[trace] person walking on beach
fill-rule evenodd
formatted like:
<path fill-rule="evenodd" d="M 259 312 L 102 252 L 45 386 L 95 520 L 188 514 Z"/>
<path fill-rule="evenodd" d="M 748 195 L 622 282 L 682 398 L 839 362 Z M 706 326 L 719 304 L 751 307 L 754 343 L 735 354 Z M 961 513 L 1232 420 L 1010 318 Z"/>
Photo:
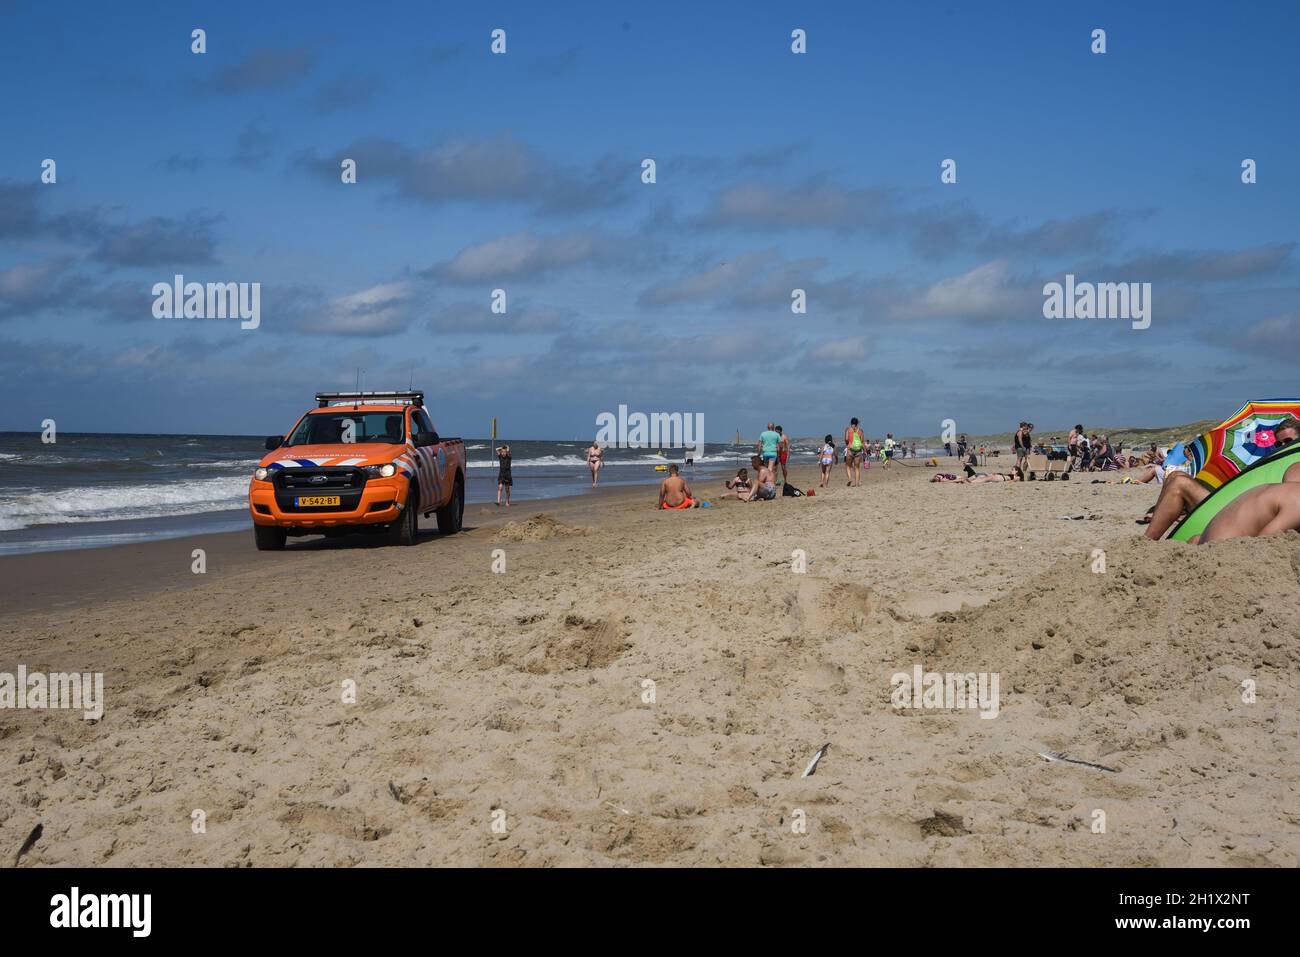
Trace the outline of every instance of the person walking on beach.
<path fill-rule="evenodd" d="M 788 470 L 787 465 L 790 452 L 790 441 L 788 437 L 784 435 L 783 429 L 780 425 L 776 425 L 775 430 L 781 437 L 778 446 L 778 458 L 782 479 L 778 484 L 788 484 Z"/>
<path fill-rule="evenodd" d="M 505 508 L 510 508 L 510 493 L 512 485 L 511 460 L 511 453 L 509 445 L 503 445 L 495 450 L 498 458 L 499 466 L 498 476 L 497 507 L 502 504 L 502 495 L 504 490 Z"/>
<path fill-rule="evenodd" d="M 828 487 L 836 452 L 833 435 L 827 434 L 824 439 L 824 443 L 820 450 L 819 457 L 821 476 L 821 482 L 819 487 L 824 488 Z"/>
<path fill-rule="evenodd" d="M 886 437 L 883 448 L 883 467 L 888 467 L 895 454 L 896 444 L 892 432 L 889 432 Z"/>
<path fill-rule="evenodd" d="M 587 463 L 591 472 L 592 482 L 592 488 L 597 487 L 598 477 L 599 470 L 603 464 L 603 452 L 597 440 L 593 440 L 592 444 L 586 451 L 586 457 Z"/>
<path fill-rule="evenodd" d="M 861 459 L 864 451 L 865 439 L 857 418 L 853 416 L 849 426 L 845 431 L 845 465 L 848 478 L 847 485 L 851 487 L 861 484 Z"/>

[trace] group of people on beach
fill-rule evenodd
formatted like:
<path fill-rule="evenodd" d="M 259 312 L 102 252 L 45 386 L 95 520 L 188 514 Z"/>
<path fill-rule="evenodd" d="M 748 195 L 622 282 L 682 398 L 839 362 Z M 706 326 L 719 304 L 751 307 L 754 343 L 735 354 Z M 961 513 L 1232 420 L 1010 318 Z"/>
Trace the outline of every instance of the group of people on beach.
<path fill-rule="evenodd" d="M 1066 471 L 1108 471 L 1141 468 L 1141 473 L 1123 481 L 1141 484 L 1156 483 L 1161 485 L 1160 497 L 1139 523 L 1146 526 L 1145 537 L 1157 541 L 1213 493 L 1211 487 L 1192 476 L 1188 462 L 1168 465 L 1166 454 L 1153 443 L 1142 454 L 1126 453 L 1118 443 L 1112 444 L 1108 436 L 1086 435 L 1081 423 L 1070 431 L 1064 452 L 1070 457 Z M 1220 510 L 1200 534 L 1188 539 L 1193 543 L 1205 543 L 1229 538 L 1262 536 L 1300 528 L 1300 461 L 1286 469 L 1280 480 L 1244 491 Z M 930 481 L 940 483 L 980 484 L 1009 481 L 1024 481 L 1029 454 L 1058 449 L 1054 440 L 1045 448 L 1032 443 L 1032 423 L 1022 422 L 1012 441 L 1018 463 L 1010 473 L 981 474 L 974 471 L 976 455 L 973 449 L 965 463 L 966 476 L 938 472 Z M 1300 421 L 1290 416 L 1273 428 L 1274 452 L 1300 440 Z M 958 448 L 964 454 L 967 444 L 963 435 Z"/>
<path fill-rule="evenodd" d="M 957 442 L 966 475 L 943 472 L 935 474 L 930 481 L 942 484 L 984 484 L 1025 482 L 1029 469 L 1029 457 L 1050 451 L 1069 460 L 1066 471 L 1106 471 L 1138 467 L 1144 471 L 1124 482 L 1161 484 L 1158 501 L 1139 523 L 1146 525 L 1146 537 L 1156 541 L 1211 494 L 1212 489 L 1192 476 L 1185 465 L 1167 466 L 1165 454 L 1153 443 L 1141 454 L 1126 454 L 1105 435 L 1086 435 L 1081 424 L 1072 428 L 1062 450 L 1053 438 L 1045 445 L 1033 442 L 1033 423 L 1022 421 L 1012 440 L 1016 463 L 1008 472 L 976 472 L 988 449 L 972 447 L 963 434 Z M 1300 530 L 1300 460 L 1285 471 L 1281 480 L 1245 491 L 1221 509 L 1192 543 L 1210 542 L 1228 538 L 1267 535 L 1291 529 Z M 770 422 L 759 438 L 749 468 L 742 468 L 724 483 L 726 490 L 720 498 L 747 501 L 776 499 L 780 485 L 787 484 L 791 443 L 781 427 Z M 842 452 L 847 486 L 860 486 L 862 470 L 876 452 L 876 444 L 866 438 L 856 416 L 845 429 L 842 446 L 837 444 L 833 435 L 827 433 L 816 454 L 823 489 L 829 486 L 833 470 Z M 661 484 L 658 509 L 689 509 L 697 504 L 675 463 Z M 1300 421 L 1289 417 L 1273 429 L 1277 449 L 1300 440 Z M 885 466 L 905 453 L 890 433 L 878 447 Z M 593 484 L 598 466 L 593 467 Z"/>

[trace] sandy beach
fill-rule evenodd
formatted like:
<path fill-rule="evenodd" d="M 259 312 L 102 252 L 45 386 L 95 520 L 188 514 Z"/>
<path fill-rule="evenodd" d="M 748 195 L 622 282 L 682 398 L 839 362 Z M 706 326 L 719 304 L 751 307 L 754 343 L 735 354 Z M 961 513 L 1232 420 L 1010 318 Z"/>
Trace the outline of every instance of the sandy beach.
<path fill-rule="evenodd" d="M 1143 540 L 1135 523 L 1157 488 L 1077 481 L 983 486 L 930 485 L 928 468 L 874 466 L 857 489 L 842 480 L 814 498 L 718 503 L 718 487 L 699 489 L 716 507 L 658 514 L 651 489 L 624 488 L 503 510 L 469 506 L 464 534 L 403 549 L 337 542 L 259 554 L 243 532 L 67 553 L 0 558 L 5 619 L 0 670 L 104 671 L 106 711 L 97 723 L 69 711 L 0 711 L 0 852 L 8 863 L 38 823 L 43 833 L 18 866 L 91 865 L 838 865 L 1295 866 L 1300 863 L 1300 729 L 1295 622 L 1300 611 L 1300 535 L 1237 540 L 1206 547 Z M 999 675 L 999 712 L 895 709 L 890 676 L 923 670 Z M 193 548 L 206 550 L 207 573 L 191 572 Z M 830 743 L 813 776 L 800 777 L 817 750 Z M 811 467 L 797 468 L 797 485 L 816 485 Z M 344 703 L 344 682 L 356 682 L 356 703 Z M 1107 768 L 1043 758 L 1058 754 Z"/>

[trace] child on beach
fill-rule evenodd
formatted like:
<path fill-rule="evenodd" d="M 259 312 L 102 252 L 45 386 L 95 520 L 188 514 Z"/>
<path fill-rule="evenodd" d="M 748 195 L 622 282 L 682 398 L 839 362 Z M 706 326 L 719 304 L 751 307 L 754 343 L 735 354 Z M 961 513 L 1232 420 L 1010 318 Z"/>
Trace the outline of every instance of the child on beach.
<path fill-rule="evenodd" d="M 500 507 L 503 490 L 505 495 L 505 507 L 510 508 L 510 492 L 512 484 L 511 461 L 511 453 L 509 445 L 503 445 L 495 450 L 499 463 L 497 500 L 496 504 Z"/>
<path fill-rule="evenodd" d="M 741 467 L 734 478 L 726 480 L 724 484 L 729 491 L 719 496 L 724 499 L 729 498 L 739 498 L 741 494 L 750 490 L 751 484 L 749 478 L 748 469 Z"/>
<path fill-rule="evenodd" d="M 836 457 L 836 450 L 833 435 L 827 434 L 824 439 L 824 443 L 820 451 L 820 462 L 821 480 L 820 487 L 827 488 L 830 480 L 832 468 Z"/>

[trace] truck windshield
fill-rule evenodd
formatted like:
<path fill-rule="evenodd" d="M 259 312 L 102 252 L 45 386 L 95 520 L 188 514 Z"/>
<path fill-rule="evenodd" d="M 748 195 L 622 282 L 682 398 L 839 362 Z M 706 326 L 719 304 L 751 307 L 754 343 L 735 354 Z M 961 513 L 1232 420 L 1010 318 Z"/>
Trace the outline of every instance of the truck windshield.
<path fill-rule="evenodd" d="M 285 442 L 287 446 L 318 444 L 353 443 L 401 443 L 405 441 L 403 415 L 399 413 L 340 411 L 310 414 L 304 417 Z"/>

